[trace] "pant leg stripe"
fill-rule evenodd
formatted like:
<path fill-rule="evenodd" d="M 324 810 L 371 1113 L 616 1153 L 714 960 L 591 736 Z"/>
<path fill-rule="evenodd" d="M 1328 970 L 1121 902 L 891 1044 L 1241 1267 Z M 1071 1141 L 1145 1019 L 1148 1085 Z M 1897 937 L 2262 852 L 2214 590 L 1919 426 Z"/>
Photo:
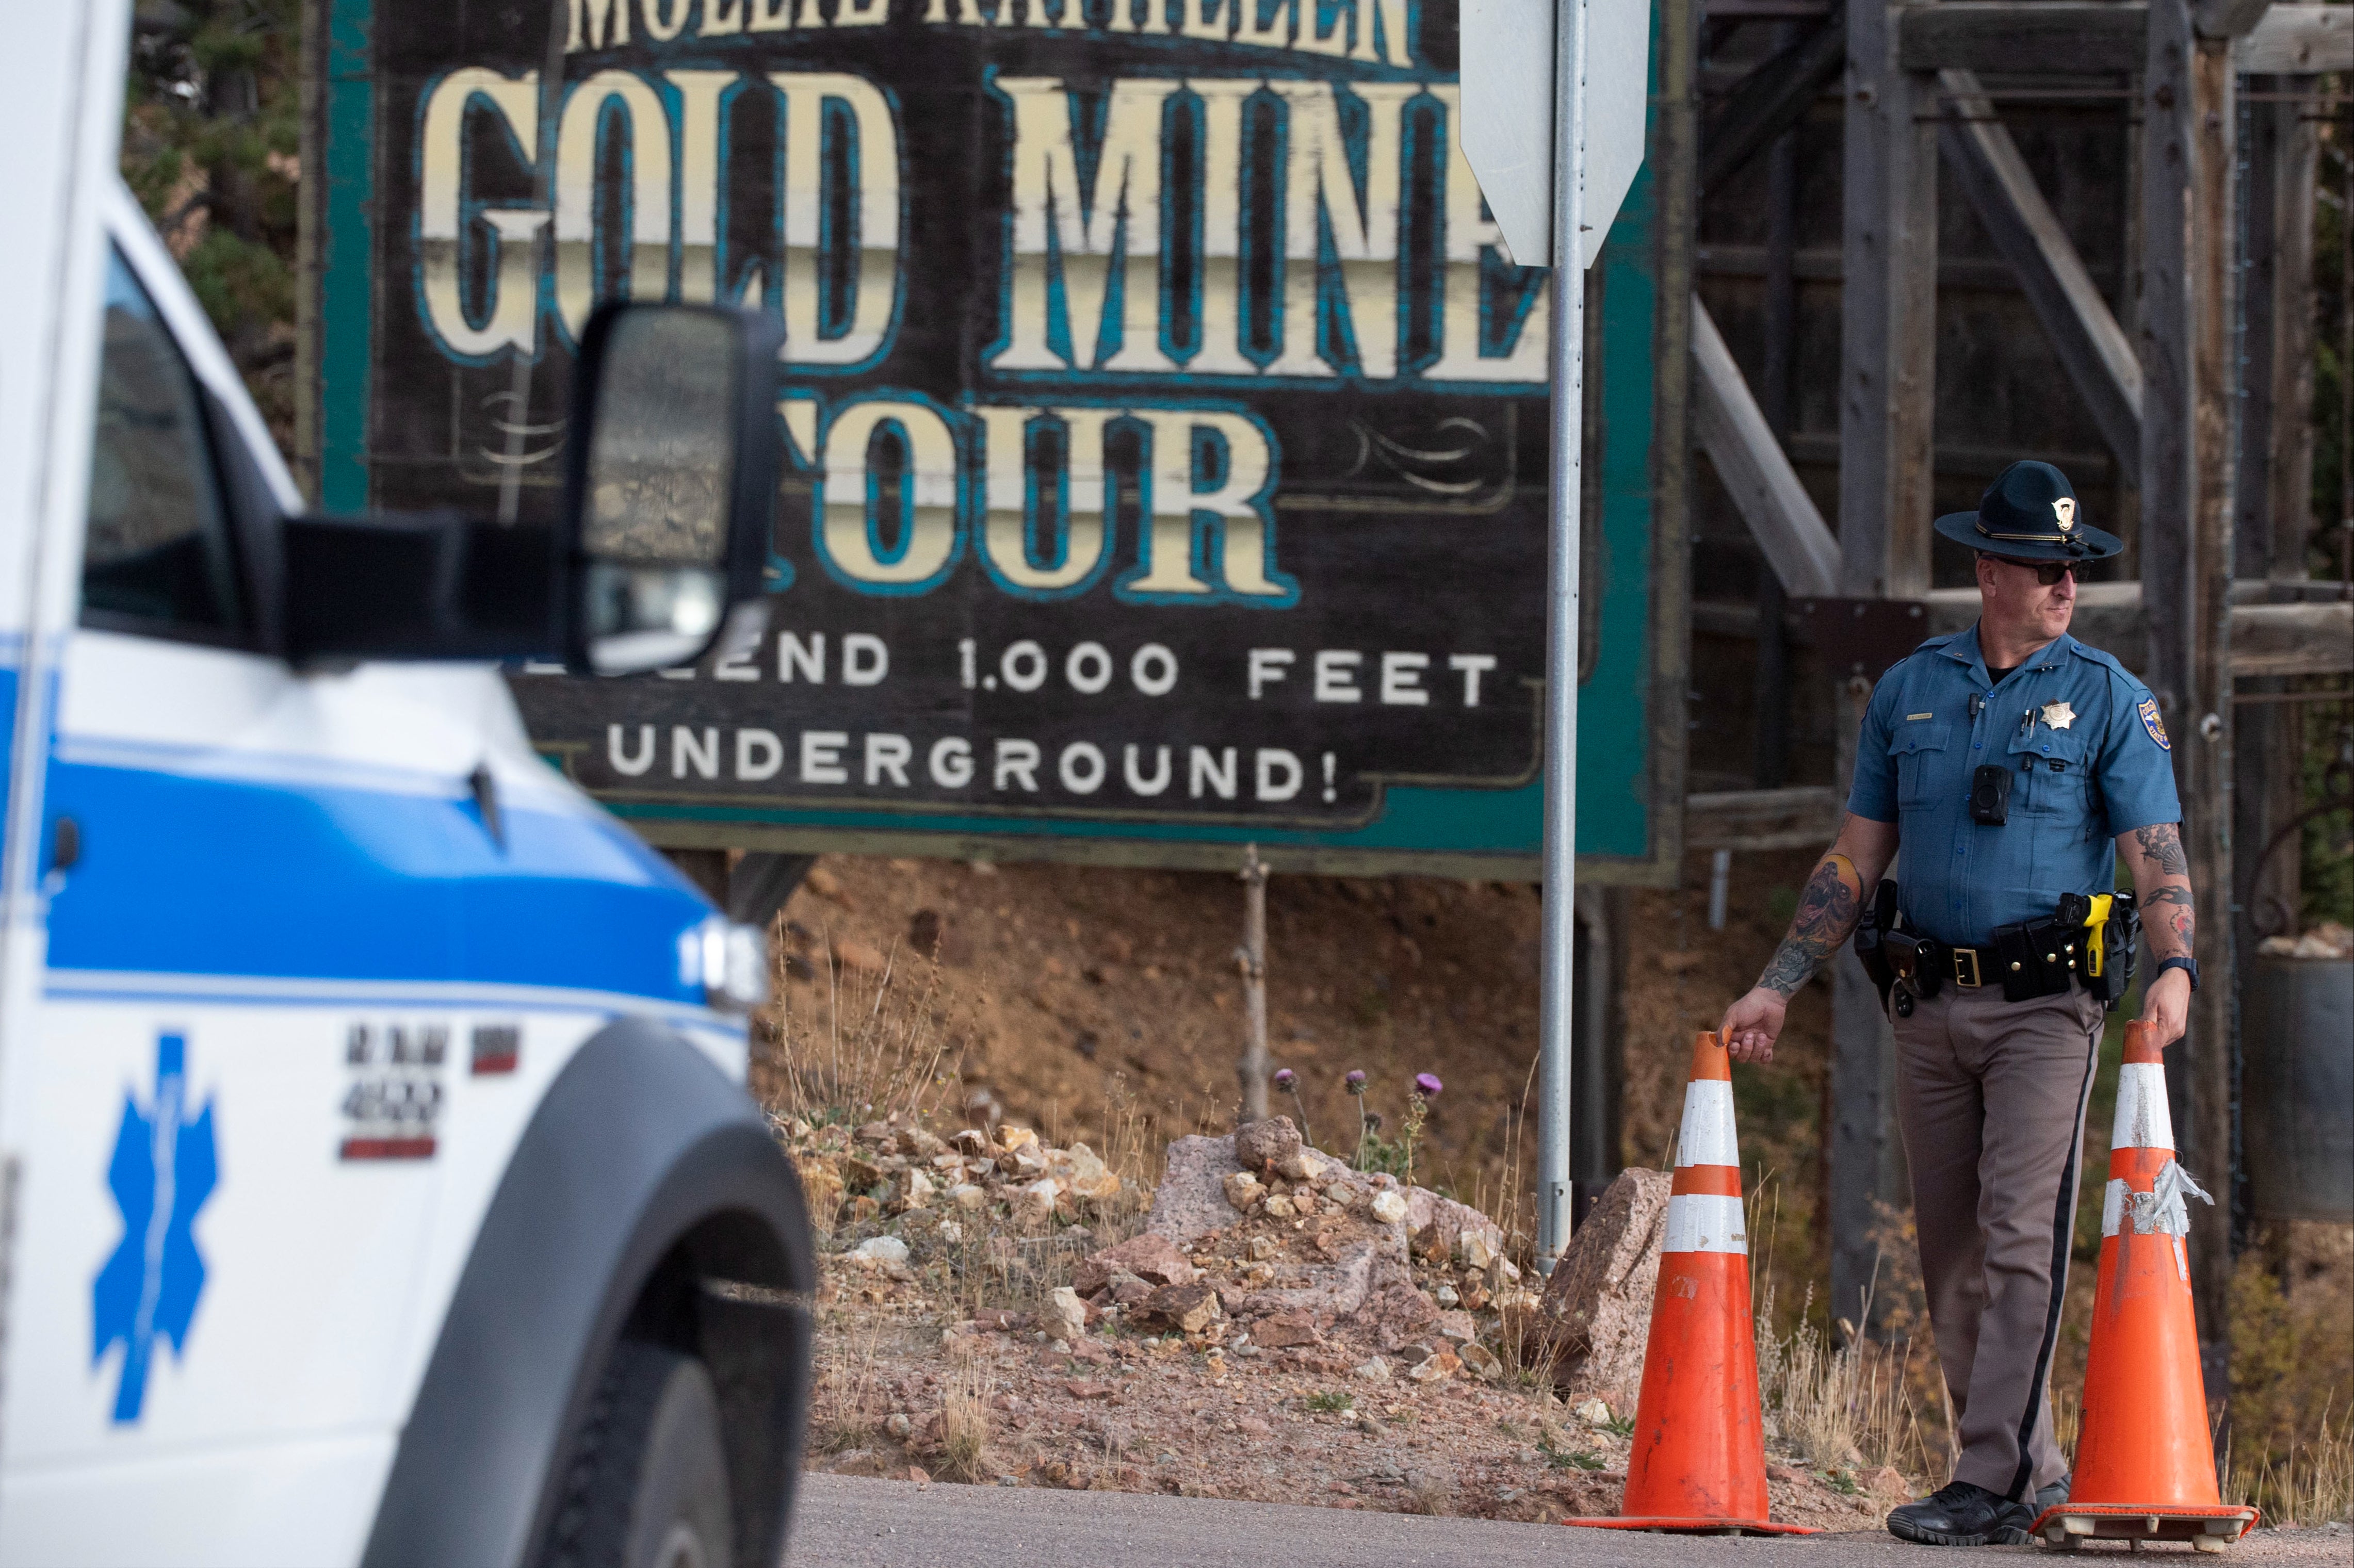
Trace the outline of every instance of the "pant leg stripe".
<path fill-rule="evenodd" d="M 2073 1237 L 2073 1201 L 2086 1104 L 2097 1067 L 2099 1043 L 2106 1017 L 2099 1014 L 2087 1044 L 2087 1061 L 2079 1097 L 2079 1136 L 2072 1144 L 2060 1180 L 2053 1217 L 2050 1299 L 2045 1328 L 2027 1395 L 2018 1436 L 2019 1464 L 2007 1495 L 2014 1501 L 2025 1501 L 2034 1463 L 2031 1448 L 2033 1429 L 2043 1404 L 2047 1378 L 2062 1319 Z"/>

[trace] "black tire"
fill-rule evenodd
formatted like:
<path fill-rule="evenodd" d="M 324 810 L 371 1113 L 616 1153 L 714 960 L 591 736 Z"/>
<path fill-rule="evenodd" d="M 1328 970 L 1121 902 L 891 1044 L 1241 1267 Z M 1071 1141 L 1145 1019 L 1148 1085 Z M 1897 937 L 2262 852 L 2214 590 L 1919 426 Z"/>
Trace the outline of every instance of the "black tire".
<path fill-rule="evenodd" d="M 544 1568 L 731 1568 L 734 1522 L 717 1403 L 709 1373 L 697 1359 L 647 1341 L 624 1339 L 617 1343 L 575 1444 L 543 1561 Z"/>

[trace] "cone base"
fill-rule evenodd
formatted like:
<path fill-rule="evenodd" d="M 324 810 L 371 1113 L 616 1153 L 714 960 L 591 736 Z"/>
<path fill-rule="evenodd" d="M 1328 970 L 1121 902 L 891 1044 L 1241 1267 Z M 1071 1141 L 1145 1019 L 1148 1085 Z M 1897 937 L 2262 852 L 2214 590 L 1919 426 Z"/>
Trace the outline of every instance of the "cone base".
<path fill-rule="evenodd" d="M 1605 1518 L 1570 1518 L 1561 1521 L 1564 1526 L 1575 1527 L 1696 1534 L 1804 1535 L 1822 1532 L 1819 1529 L 1761 1520 L 1691 1517 L 1645 1517 L 1615 1516 Z"/>
<path fill-rule="evenodd" d="M 2085 1540 L 2164 1541 L 2187 1542 L 2202 1550 L 2219 1551 L 2246 1534 L 2259 1520 L 2258 1509 L 2223 1505 L 2155 1505 L 2147 1507 L 2071 1502 L 2047 1510 L 2031 1526 L 2031 1534 L 2055 1547 L 2069 1549 Z"/>

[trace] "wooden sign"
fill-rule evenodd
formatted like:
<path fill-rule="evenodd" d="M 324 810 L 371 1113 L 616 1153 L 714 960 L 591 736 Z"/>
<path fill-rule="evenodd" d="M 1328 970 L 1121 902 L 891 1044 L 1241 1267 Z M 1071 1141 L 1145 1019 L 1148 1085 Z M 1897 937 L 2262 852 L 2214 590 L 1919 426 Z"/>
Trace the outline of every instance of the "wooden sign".
<path fill-rule="evenodd" d="M 659 842 L 1227 863 L 1251 840 L 1277 864 L 1514 872 L 1537 853 L 1549 275 L 1511 266 L 1460 151 L 1453 5 L 1367 0 L 571 0 L 555 123 L 541 124 L 542 7 L 331 0 L 320 99 L 319 431 L 326 505 L 494 510 L 505 483 L 540 508 L 555 495 L 570 350 L 593 301 L 614 296 L 726 302 L 782 315 L 778 427 L 788 455 L 769 563 L 769 627 L 757 646 L 664 675 L 601 682 L 525 669 L 512 683 L 535 740 L 555 763 Z M 1670 852 L 1649 799 L 1681 742 L 1652 583 L 1659 564 L 1651 431 L 1661 396 L 1656 182 L 1643 178 L 1598 268 L 1598 525 L 1591 529 L 1583 848 L 1648 873 Z M 553 135 L 553 213 L 536 184 L 542 135 Z"/>

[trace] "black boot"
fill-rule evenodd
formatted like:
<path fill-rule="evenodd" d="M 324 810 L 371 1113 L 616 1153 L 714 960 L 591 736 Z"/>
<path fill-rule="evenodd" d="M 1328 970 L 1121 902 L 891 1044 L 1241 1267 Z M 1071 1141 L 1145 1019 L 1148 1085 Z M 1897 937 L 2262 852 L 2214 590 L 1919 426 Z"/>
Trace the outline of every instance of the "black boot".
<path fill-rule="evenodd" d="M 1969 1482 L 1955 1481 L 1925 1499 L 1893 1510 L 1886 1521 L 1889 1531 L 1901 1539 L 1921 1544 L 1952 1546 L 2028 1543 L 2035 1514 L 2027 1506 Z"/>
<path fill-rule="evenodd" d="M 2064 1474 L 2055 1481 L 2037 1489 L 2033 1505 L 2039 1518 L 2041 1513 L 2069 1501 L 2072 1474 Z"/>

